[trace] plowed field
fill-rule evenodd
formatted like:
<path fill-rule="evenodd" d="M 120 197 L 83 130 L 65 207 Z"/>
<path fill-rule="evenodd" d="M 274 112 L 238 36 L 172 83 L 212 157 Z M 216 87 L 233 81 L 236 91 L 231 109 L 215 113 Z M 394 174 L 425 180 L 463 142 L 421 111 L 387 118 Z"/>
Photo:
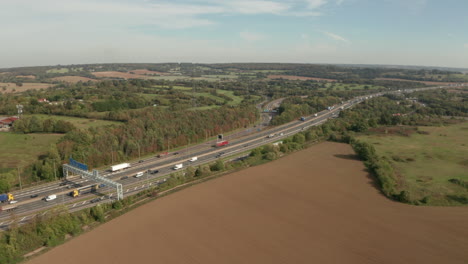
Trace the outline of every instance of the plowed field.
<path fill-rule="evenodd" d="M 142 206 L 32 260 L 30 264 L 135 263 L 217 263 L 266 263 L 357 263 L 468 263 L 468 208 L 416 207 L 390 201 L 381 195 L 361 162 L 356 160 L 352 150 L 348 145 L 333 143 L 323 143 L 265 165 L 254 167 L 197 185 Z"/>

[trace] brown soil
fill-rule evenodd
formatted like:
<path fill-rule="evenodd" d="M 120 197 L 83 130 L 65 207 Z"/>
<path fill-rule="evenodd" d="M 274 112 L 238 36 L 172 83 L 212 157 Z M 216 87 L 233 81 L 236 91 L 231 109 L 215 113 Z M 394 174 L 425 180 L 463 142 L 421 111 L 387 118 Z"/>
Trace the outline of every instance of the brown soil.
<path fill-rule="evenodd" d="M 152 71 L 145 69 L 136 69 L 138 70 L 133 70 L 128 72 L 131 73 L 141 75 L 169 75 L 168 73 L 164 72 Z"/>
<path fill-rule="evenodd" d="M 149 78 L 148 76 L 136 74 L 127 73 L 123 72 L 111 71 L 107 71 L 103 72 L 97 72 L 91 73 L 95 76 L 99 78 L 115 78 L 132 79 L 145 78 Z"/>
<path fill-rule="evenodd" d="M 417 207 L 393 202 L 382 196 L 360 161 L 355 160 L 355 155 L 348 145 L 333 143 L 323 143 L 265 165 L 255 167 L 228 175 L 187 189 L 146 204 L 125 215 L 111 221 L 32 260 L 29 264 L 81 263 L 241 263 L 398 263 L 468 263 L 468 208 Z"/>
<path fill-rule="evenodd" d="M 334 82 L 337 80 L 333 79 L 319 78 L 311 77 L 297 76 L 287 75 L 268 75 L 268 78 L 273 79 L 277 79 L 296 80 L 312 80 L 319 81 Z"/>
<path fill-rule="evenodd" d="M 19 78 L 33 79 L 36 79 L 36 76 L 32 75 L 18 75 L 14 77 Z"/>
<path fill-rule="evenodd" d="M 55 81 L 59 81 L 71 83 L 78 83 L 79 81 L 83 82 L 94 81 L 92 82 L 96 81 L 95 79 L 79 76 L 61 76 L 59 77 L 55 77 L 50 79 L 50 80 Z"/>

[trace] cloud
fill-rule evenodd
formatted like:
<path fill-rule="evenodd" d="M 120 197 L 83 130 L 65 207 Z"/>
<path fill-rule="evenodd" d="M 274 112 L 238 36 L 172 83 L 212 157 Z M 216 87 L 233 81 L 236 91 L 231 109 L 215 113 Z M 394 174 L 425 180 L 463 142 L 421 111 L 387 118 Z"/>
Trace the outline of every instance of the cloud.
<path fill-rule="evenodd" d="M 335 40 L 347 43 L 352 43 L 349 40 L 343 37 L 333 33 L 324 31 L 323 33 L 322 31 L 322 33 Z"/>
<path fill-rule="evenodd" d="M 244 14 L 259 14 L 263 13 L 270 14 L 281 14 L 288 10 L 292 7 L 283 3 L 271 1 L 231 1 L 225 5 L 231 10 L 237 13 Z"/>
<path fill-rule="evenodd" d="M 266 38 L 266 36 L 262 34 L 253 32 L 245 31 L 243 31 L 239 34 L 242 39 L 249 42 L 254 42 L 262 40 Z"/>
<path fill-rule="evenodd" d="M 328 1 L 329 0 L 306 0 L 307 5 L 309 9 L 316 9 L 325 5 Z"/>

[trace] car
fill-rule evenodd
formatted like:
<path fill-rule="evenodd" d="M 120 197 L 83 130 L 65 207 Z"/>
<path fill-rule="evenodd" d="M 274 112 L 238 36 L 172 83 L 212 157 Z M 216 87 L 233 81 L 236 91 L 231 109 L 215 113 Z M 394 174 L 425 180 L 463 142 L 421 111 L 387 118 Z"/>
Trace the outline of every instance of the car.
<path fill-rule="evenodd" d="M 101 198 L 95 198 L 90 201 L 91 203 L 95 203 L 101 201 Z"/>
<path fill-rule="evenodd" d="M 147 171 L 151 174 L 155 174 L 159 172 L 159 170 L 149 170 Z"/>
<path fill-rule="evenodd" d="M 180 153 L 178 152 L 174 152 L 173 155 L 178 155 Z"/>
<path fill-rule="evenodd" d="M 10 203 L 8 204 L 14 204 L 18 202 L 19 201 L 13 200 L 8 202 Z"/>
<path fill-rule="evenodd" d="M 119 179 L 123 180 L 128 179 L 130 177 L 128 176 L 124 176 Z"/>
<path fill-rule="evenodd" d="M 68 184 L 66 182 L 62 182 L 58 185 L 60 186 L 64 186 Z"/>
<path fill-rule="evenodd" d="M 145 161 L 143 160 L 139 160 L 138 163 L 143 163 Z"/>
<path fill-rule="evenodd" d="M 29 198 L 34 198 L 38 197 L 38 194 L 33 194 L 29 196 L 31 197 Z"/>

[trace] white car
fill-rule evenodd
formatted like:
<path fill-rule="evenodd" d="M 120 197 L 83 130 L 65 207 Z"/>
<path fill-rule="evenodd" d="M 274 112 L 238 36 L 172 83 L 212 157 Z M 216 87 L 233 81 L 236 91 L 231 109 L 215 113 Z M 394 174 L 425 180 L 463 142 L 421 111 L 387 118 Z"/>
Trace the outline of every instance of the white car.
<path fill-rule="evenodd" d="M 9 201 L 9 204 L 14 204 L 18 202 L 19 201 L 11 200 L 13 201 Z"/>
<path fill-rule="evenodd" d="M 50 195 L 45 198 L 45 201 L 48 201 L 46 202 L 54 200 L 57 198 L 57 195 L 53 194 L 55 195 Z"/>

